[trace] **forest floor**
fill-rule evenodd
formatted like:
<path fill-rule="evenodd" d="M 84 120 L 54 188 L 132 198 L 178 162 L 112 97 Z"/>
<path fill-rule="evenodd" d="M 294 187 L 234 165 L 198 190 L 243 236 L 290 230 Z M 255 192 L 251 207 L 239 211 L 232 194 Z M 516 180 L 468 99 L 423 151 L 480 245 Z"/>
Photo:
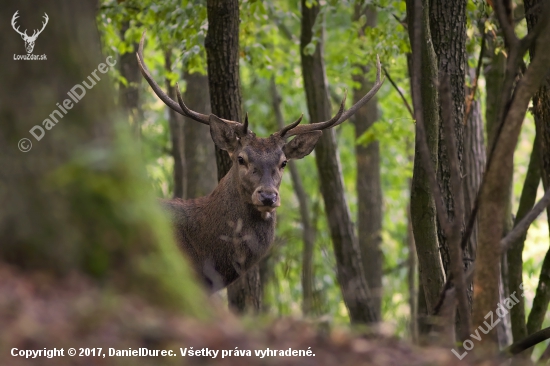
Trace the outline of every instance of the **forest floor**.
<path fill-rule="evenodd" d="M 458 360 L 449 348 L 420 348 L 394 337 L 377 335 L 358 336 L 342 330 L 320 332 L 312 325 L 300 320 L 286 319 L 274 320 L 269 325 L 252 328 L 226 312 L 215 316 L 215 321 L 207 323 L 184 317 L 153 307 L 134 297 L 116 295 L 92 285 L 77 275 L 61 281 L 41 275 L 23 275 L 10 268 L 0 265 L 0 366 L 37 365 L 276 365 L 397 365 L 470 365 L 474 361 Z M 124 357 L 108 356 L 112 350 L 137 350 L 141 348 L 152 350 L 172 350 L 175 356 L 143 357 Z M 25 350 L 54 350 L 64 349 L 64 356 L 49 358 L 43 356 L 35 358 L 15 357 L 10 353 Z M 288 352 L 289 348 L 296 351 L 309 351 L 315 356 L 279 356 L 280 350 Z M 194 351 L 204 350 L 218 351 L 217 355 L 189 357 L 190 349 Z M 92 348 L 101 348 L 102 356 L 79 356 L 80 352 L 92 352 Z M 226 355 L 236 350 L 251 354 L 247 356 Z M 69 348 L 74 348 L 78 354 L 72 357 L 68 355 Z M 263 353 L 268 349 L 276 352 L 277 356 Z M 489 365 L 498 363 L 485 361 L 477 364 Z M 187 357 L 180 354 L 187 349 Z M 264 357 L 255 354 L 260 350 Z"/>

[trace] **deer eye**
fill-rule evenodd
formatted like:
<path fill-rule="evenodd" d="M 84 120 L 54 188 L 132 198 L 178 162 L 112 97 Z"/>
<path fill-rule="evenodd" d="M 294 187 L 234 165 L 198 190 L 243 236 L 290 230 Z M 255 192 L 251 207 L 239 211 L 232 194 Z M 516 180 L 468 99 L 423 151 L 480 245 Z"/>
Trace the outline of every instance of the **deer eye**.
<path fill-rule="evenodd" d="M 238 158 L 238 162 L 240 165 L 244 165 L 245 163 L 244 158 L 240 156 Z"/>
<path fill-rule="evenodd" d="M 287 165 L 287 161 L 286 160 L 282 162 L 281 167 L 282 168 L 283 168 Z"/>

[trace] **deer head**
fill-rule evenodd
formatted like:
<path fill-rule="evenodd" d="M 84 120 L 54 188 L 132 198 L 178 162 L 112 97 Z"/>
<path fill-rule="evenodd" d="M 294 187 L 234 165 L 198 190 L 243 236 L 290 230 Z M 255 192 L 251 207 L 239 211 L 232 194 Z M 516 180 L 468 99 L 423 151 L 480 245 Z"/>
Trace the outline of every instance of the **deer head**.
<path fill-rule="evenodd" d="M 16 27 L 16 20 L 19 16 L 17 10 L 16 13 L 13 15 L 11 23 L 14 30 L 19 34 L 20 34 L 25 43 L 25 48 L 28 54 L 32 53 L 34 48 L 35 42 L 38 36 L 44 29 L 47 24 L 49 19 L 46 12 L 43 17 L 46 20 L 42 24 L 42 29 L 38 30 L 34 30 L 32 35 L 30 36 L 27 35 L 27 29 L 23 32 L 19 31 L 19 26 Z"/>
<path fill-rule="evenodd" d="M 266 138 L 260 138 L 248 129 L 248 113 L 243 123 L 223 119 L 212 114 L 208 116 L 191 110 L 186 106 L 182 98 L 177 83 L 176 88 L 178 103 L 169 97 L 153 79 L 143 60 L 143 48 L 145 37 L 145 31 L 140 41 L 137 57 L 142 74 L 159 98 L 169 107 L 180 114 L 201 123 L 209 125 L 212 139 L 218 147 L 228 152 L 233 163 L 230 173 L 236 178 L 238 190 L 242 200 L 247 203 L 252 205 L 262 213 L 262 217 L 269 218 L 271 213 L 280 205 L 279 189 L 284 168 L 290 159 L 300 159 L 311 153 L 322 134 L 322 130 L 334 127 L 348 119 L 376 93 L 384 82 L 380 80 L 381 63 L 377 59 L 377 80 L 372 89 L 358 102 L 348 110 L 344 112 L 346 97 L 345 95 L 335 116 L 328 121 L 301 125 L 302 116 L 279 131 Z M 287 142 L 288 138 L 293 136 L 297 137 Z"/>

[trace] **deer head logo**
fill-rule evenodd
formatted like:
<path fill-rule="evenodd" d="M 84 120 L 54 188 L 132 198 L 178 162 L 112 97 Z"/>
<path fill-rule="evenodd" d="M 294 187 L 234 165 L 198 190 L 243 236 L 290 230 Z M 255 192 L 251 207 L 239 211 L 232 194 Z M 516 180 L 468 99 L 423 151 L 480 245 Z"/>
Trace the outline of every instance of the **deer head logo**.
<path fill-rule="evenodd" d="M 45 20 L 42 24 L 42 29 L 38 31 L 39 30 L 34 30 L 33 34 L 30 36 L 27 35 L 27 29 L 23 32 L 19 31 L 19 26 L 16 27 L 16 20 L 19 16 L 17 10 L 16 13 L 13 15 L 11 23 L 14 30 L 19 34 L 20 34 L 25 43 L 25 48 L 28 54 L 32 53 L 34 48 L 35 42 L 38 36 L 44 29 L 47 24 L 49 19 L 46 13 L 43 16 Z"/>

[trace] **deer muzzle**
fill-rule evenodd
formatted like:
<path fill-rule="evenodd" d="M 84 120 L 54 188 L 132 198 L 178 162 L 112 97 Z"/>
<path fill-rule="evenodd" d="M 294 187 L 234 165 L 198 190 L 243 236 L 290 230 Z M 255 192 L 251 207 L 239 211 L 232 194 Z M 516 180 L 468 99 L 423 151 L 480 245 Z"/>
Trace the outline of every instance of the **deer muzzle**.
<path fill-rule="evenodd" d="M 280 201 L 278 191 L 273 189 L 265 189 L 257 188 L 253 195 L 253 202 L 257 209 L 262 212 L 273 212 L 276 208 L 280 206 Z"/>

